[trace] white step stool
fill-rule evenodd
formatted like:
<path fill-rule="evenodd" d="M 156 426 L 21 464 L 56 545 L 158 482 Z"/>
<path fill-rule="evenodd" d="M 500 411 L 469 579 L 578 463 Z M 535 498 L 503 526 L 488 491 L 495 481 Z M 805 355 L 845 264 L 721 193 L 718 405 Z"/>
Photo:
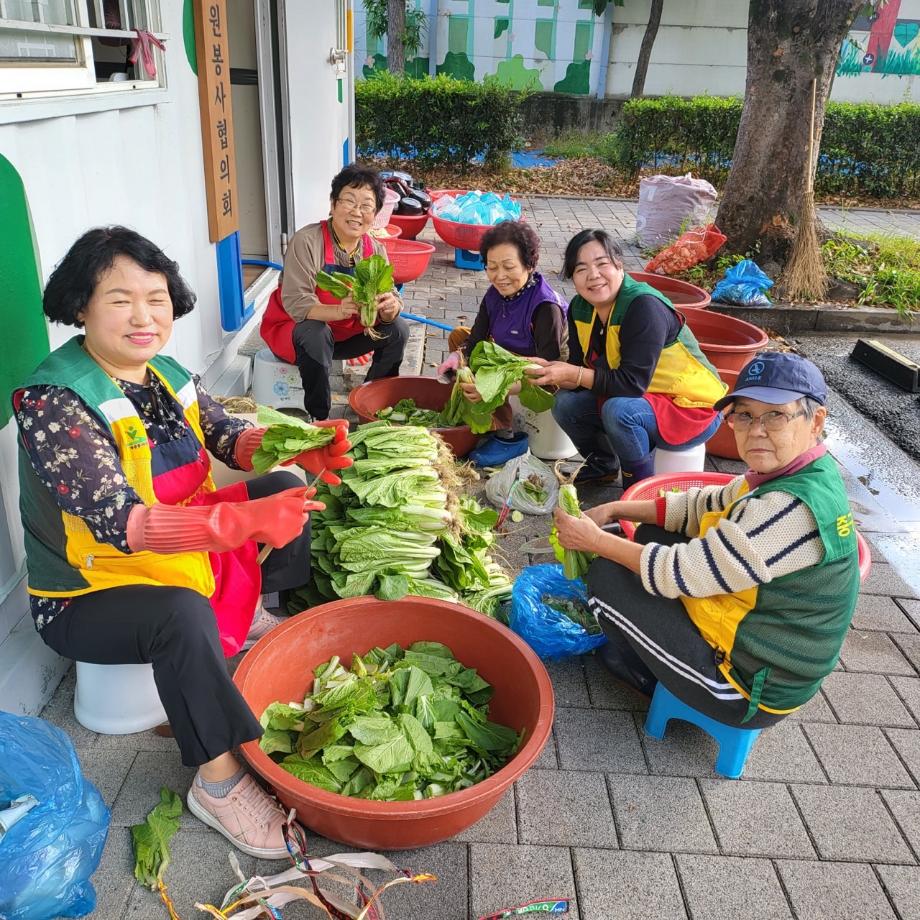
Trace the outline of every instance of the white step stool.
<path fill-rule="evenodd" d="M 74 713 L 78 722 L 90 731 L 112 735 L 129 734 L 148 730 L 168 720 L 161 703 L 155 683 L 151 664 L 102 665 L 77 661 L 76 666 L 77 679 L 74 700 Z"/>
<path fill-rule="evenodd" d="M 278 409 L 291 408 L 304 410 L 304 392 L 298 368 L 277 358 L 266 346 L 254 355 L 252 382 L 252 398 L 257 403 Z"/>
<path fill-rule="evenodd" d="M 704 442 L 694 447 L 678 450 L 663 449 L 659 446 L 654 452 L 654 474 L 682 472 L 700 472 L 704 470 L 706 453 L 706 444 Z"/>
<path fill-rule="evenodd" d="M 522 405 L 518 396 L 510 396 L 508 402 L 512 409 L 514 430 L 525 432 L 529 438 L 529 450 L 536 457 L 542 460 L 558 460 L 571 458 L 577 454 L 577 450 L 565 432 L 557 423 L 550 410 L 538 413 Z"/>

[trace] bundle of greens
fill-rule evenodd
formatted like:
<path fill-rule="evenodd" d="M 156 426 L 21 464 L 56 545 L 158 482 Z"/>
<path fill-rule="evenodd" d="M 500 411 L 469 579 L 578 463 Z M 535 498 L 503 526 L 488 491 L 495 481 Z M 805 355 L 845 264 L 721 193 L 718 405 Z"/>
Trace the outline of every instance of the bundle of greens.
<path fill-rule="evenodd" d="M 521 382 L 519 397 L 521 404 L 535 412 L 542 412 L 553 408 L 554 396 L 542 388 L 531 383 L 526 373 L 527 368 L 532 366 L 527 360 L 510 352 L 490 341 L 481 341 L 474 347 L 469 360 L 469 368 L 474 373 L 476 387 L 482 398 L 480 402 L 471 402 L 463 397 L 459 407 L 459 415 L 474 433 L 485 433 L 492 429 L 492 414 L 507 400 L 511 387 L 516 383 Z"/>
<path fill-rule="evenodd" d="M 565 576 L 571 580 L 582 578 L 585 574 L 594 558 L 593 554 L 575 550 L 566 549 L 559 543 L 556 529 L 554 525 L 548 540 L 553 547 L 557 560 L 563 564 Z M 559 490 L 558 507 L 570 515 L 577 517 L 582 516 L 575 487 L 570 483 L 564 483 Z"/>
<path fill-rule="evenodd" d="M 325 511 L 312 513 L 312 584 L 292 595 L 288 605 L 292 613 L 328 600 L 372 593 L 382 600 L 397 600 L 407 593 L 461 602 L 491 616 L 510 595 L 512 583 L 499 565 L 488 556 L 497 516 L 493 510 L 481 508 L 474 500 L 455 494 L 458 484 L 455 461 L 445 443 L 426 429 L 415 426 L 391 427 L 383 420 L 360 426 L 350 434 L 355 464 L 343 473 L 341 486 L 318 485 L 317 499 L 326 503 Z"/>
<path fill-rule="evenodd" d="M 517 484 L 529 500 L 538 505 L 542 505 L 548 500 L 548 493 L 543 484 L 543 481 L 538 473 L 532 473 L 517 482 Z"/>
<path fill-rule="evenodd" d="M 456 379 L 449 400 L 441 413 L 440 422 L 443 427 L 450 427 L 466 424 L 465 407 L 471 405 L 466 398 L 462 388 L 464 384 L 475 384 L 475 377 L 468 366 L 464 366 L 457 370 Z"/>
<path fill-rule="evenodd" d="M 339 300 L 351 296 L 359 308 L 359 318 L 362 325 L 366 328 L 368 336 L 374 340 L 382 337 L 374 328 L 377 320 L 377 310 L 376 299 L 379 294 L 392 291 L 394 287 L 392 267 L 382 255 L 375 254 L 356 263 L 353 275 L 337 272 L 330 274 L 321 269 L 316 276 L 316 287 L 331 294 Z"/>
<path fill-rule="evenodd" d="M 135 860 L 134 874 L 136 879 L 151 890 L 158 892 L 171 917 L 177 917 L 164 881 L 164 875 L 171 861 L 169 843 L 178 830 L 183 809 L 182 801 L 176 793 L 163 786 L 160 790 L 160 802 L 152 809 L 143 823 L 130 827 Z"/>
<path fill-rule="evenodd" d="M 267 472 L 279 464 L 292 459 L 303 452 L 328 445 L 335 438 L 336 428 L 314 426 L 265 406 L 259 406 L 257 419 L 260 426 L 268 426 L 259 446 L 254 453 L 252 459 L 254 470 L 260 474 Z"/>
<path fill-rule="evenodd" d="M 352 797 L 384 801 L 406 801 L 431 798 L 470 787 L 491 775 L 517 753 L 524 734 L 488 720 L 488 704 L 493 690 L 476 672 L 457 661 L 448 647 L 436 642 L 415 642 L 405 650 L 396 644 L 353 655 L 350 670 L 336 656 L 316 668 L 312 687 L 303 703 L 270 703 L 260 718 L 265 731 L 260 741 L 260 748 L 298 779 L 328 791 Z"/>
<path fill-rule="evenodd" d="M 561 614 L 584 629 L 590 635 L 600 634 L 601 628 L 587 606 L 580 600 L 576 598 L 557 597 L 551 595 L 547 595 L 542 598 L 544 604 Z"/>
<path fill-rule="evenodd" d="M 376 414 L 377 419 L 384 419 L 393 424 L 403 424 L 416 425 L 428 428 L 435 428 L 440 426 L 441 422 L 442 412 L 435 410 L 423 409 L 418 407 L 412 398 L 399 400 L 394 406 L 381 409 Z"/>

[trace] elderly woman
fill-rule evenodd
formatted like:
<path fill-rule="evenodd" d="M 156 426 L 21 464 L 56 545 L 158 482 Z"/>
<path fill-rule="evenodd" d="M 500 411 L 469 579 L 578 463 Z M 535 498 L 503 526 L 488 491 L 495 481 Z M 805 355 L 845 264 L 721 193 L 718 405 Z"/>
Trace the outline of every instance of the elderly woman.
<path fill-rule="evenodd" d="M 600 652 L 615 676 L 648 695 L 658 680 L 689 705 L 723 723 L 757 728 L 772 724 L 810 700 L 835 665 L 855 607 L 859 584 L 856 534 L 842 479 L 820 440 L 826 415 L 826 385 L 817 366 L 795 354 L 765 353 L 743 368 L 733 392 L 717 402 L 717 408 L 728 407 L 727 417 L 749 471 L 724 485 L 690 489 L 645 501 L 617 501 L 591 509 L 581 519 L 556 512 L 559 541 L 567 548 L 598 553 L 587 575 L 590 605 L 609 640 Z M 634 543 L 600 529 L 619 518 L 642 522 Z"/>
<path fill-rule="evenodd" d="M 660 445 L 672 450 L 690 448 L 711 438 L 721 421 L 713 406 L 726 389 L 681 316 L 667 298 L 649 285 L 634 280 L 624 273 L 621 249 L 605 230 L 583 230 L 569 241 L 564 258 L 564 276 L 573 280 L 577 292 L 568 313 L 570 351 L 568 361 L 548 361 L 538 358 L 535 363 L 544 365 L 542 373 L 534 371 L 534 383 L 560 387 L 552 413 L 586 460 L 575 483 L 614 481 L 620 469 L 624 488 L 654 473 L 653 451 Z"/>
<path fill-rule="evenodd" d="M 568 354 L 567 303 L 546 281 L 537 269 L 540 241 L 532 227 L 521 221 L 505 221 L 488 230 L 481 239 L 480 252 L 491 286 L 484 296 L 472 328 L 457 328 L 449 337 L 450 356 L 438 369 L 440 375 L 447 375 L 467 361 L 473 349 L 480 341 L 491 340 L 511 352 L 523 356 L 537 356 L 548 362 L 565 360 Z M 527 450 L 527 435 L 514 435 L 509 429 L 511 420 L 509 407 L 503 407 L 496 414 L 496 425 L 502 426 L 470 456 L 483 466 L 498 465 Z M 472 402 L 482 398 L 473 384 L 464 385 L 464 393 Z M 512 395 L 520 391 L 520 383 L 511 388 Z"/>
<path fill-rule="evenodd" d="M 353 274 L 357 262 L 376 254 L 386 258 L 385 249 L 368 234 L 384 202 L 385 190 L 377 170 L 349 165 L 332 179 L 329 218 L 303 227 L 291 237 L 286 253 L 281 284 L 271 297 L 261 323 L 261 335 L 276 357 L 298 367 L 303 385 L 305 411 L 314 419 L 328 419 L 331 407 L 330 372 L 333 360 L 355 358 L 373 353 L 367 381 L 398 375 L 408 337 L 408 323 L 399 317 L 402 305 L 395 291 L 377 295 L 378 320 L 375 328 L 378 338 L 371 338 L 360 321 L 358 306 L 350 296 L 340 301 L 315 285 L 318 271 Z"/>
<path fill-rule="evenodd" d="M 100 664 L 149 663 L 184 764 L 199 768 L 187 800 L 191 811 L 249 855 L 266 858 L 286 857 L 282 812 L 236 761 L 232 749 L 263 734 L 259 723 L 229 677 L 224 658 L 265 633 L 276 621 L 262 609 L 259 594 L 295 588 L 309 579 L 309 513 L 324 507 L 292 472 L 279 471 L 215 491 L 208 452 L 233 468 L 249 470 L 265 430 L 227 416 L 189 371 L 161 352 L 170 338 L 174 319 L 190 312 L 196 300 L 171 260 L 150 241 L 121 226 L 90 230 L 75 243 L 48 280 L 43 303 L 48 319 L 83 329 L 44 359 L 12 397 L 19 436 L 21 499 L 32 613 L 42 640 L 65 658 Z M 347 423 L 337 423 L 334 443 L 294 458 L 303 467 L 337 484 L 335 470 L 350 465 Z M 259 569 L 257 545 L 276 547 Z"/>

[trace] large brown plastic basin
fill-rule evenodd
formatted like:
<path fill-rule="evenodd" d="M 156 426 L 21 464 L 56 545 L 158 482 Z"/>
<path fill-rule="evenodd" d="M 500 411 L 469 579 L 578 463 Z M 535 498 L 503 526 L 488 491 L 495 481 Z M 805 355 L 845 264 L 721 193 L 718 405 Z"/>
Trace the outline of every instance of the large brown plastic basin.
<path fill-rule="evenodd" d="M 767 346 L 769 339 L 765 332 L 757 326 L 739 319 L 707 310 L 688 310 L 684 313 L 687 324 L 699 342 L 702 351 L 716 367 L 738 371 L 760 351 Z"/>
<path fill-rule="evenodd" d="M 438 798 L 408 802 L 378 802 L 341 796 L 306 784 L 280 768 L 253 741 L 241 746 L 244 759 L 273 787 L 284 806 L 296 808 L 299 820 L 321 835 L 356 847 L 387 850 L 428 846 L 453 836 L 483 817 L 538 758 L 550 734 L 555 706 L 550 678 L 536 654 L 508 628 L 463 606 L 415 596 L 388 603 L 365 597 L 340 600 L 306 611 L 271 631 L 246 654 L 233 678 L 254 713 L 260 715 L 272 701 L 303 700 L 315 667 L 335 655 L 349 663 L 352 653 L 397 642 L 404 647 L 416 641 L 439 641 L 449 646 L 459 661 L 476 669 L 495 689 L 489 713 L 492 720 L 525 732 L 522 748 L 510 762 L 486 780 L 470 788 Z"/>
<path fill-rule="evenodd" d="M 370 381 L 352 390 L 347 401 L 362 422 L 374 421 L 379 410 L 394 405 L 402 399 L 412 398 L 418 408 L 440 410 L 446 405 L 452 390 L 452 384 L 442 383 L 433 377 L 415 376 L 401 376 Z M 434 429 L 450 446 L 457 458 L 465 457 L 477 444 L 479 437 L 471 432 L 467 425 Z"/>
<path fill-rule="evenodd" d="M 635 280 L 648 284 L 666 296 L 678 309 L 705 309 L 711 302 L 711 296 L 707 291 L 689 282 L 676 278 L 650 272 L 630 271 L 629 276 Z"/>
<path fill-rule="evenodd" d="M 718 430 L 706 443 L 706 452 L 711 455 L 727 459 L 738 460 L 742 459 L 738 450 L 734 432 L 724 420 Z M 738 371 L 725 368 L 717 367 L 720 378 L 729 388 L 729 392 L 733 389 L 738 377 Z"/>

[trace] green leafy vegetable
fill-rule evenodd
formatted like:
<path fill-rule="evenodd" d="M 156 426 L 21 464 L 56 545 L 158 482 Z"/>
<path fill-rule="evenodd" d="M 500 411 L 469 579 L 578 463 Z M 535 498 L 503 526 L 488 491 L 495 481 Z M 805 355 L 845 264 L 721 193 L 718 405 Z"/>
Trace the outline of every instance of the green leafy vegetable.
<path fill-rule="evenodd" d="M 335 438 L 336 428 L 314 426 L 265 406 L 259 406 L 257 417 L 259 425 L 268 427 L 252 458 L 254 470 L 259 473 L 267 472 L 279 464 L 292 459 L 303 452 L 328 445 Z"/>
<path fill-rule="evenodd" d="M 592 635 L 600 634 L 602 630 L 595 617 L 587 606 L 578 599 L 550 596 L 543 596 L 543 603 L 580 626 Z"/>
<path fill-rule="evenodd" d="M 360 323 L 366 328 L 368 336 L 374 340 L 383 337 L 374 328 L 377 321 L 377 310 L 376 299 L 379 294 L 393 291 L 393 268 L 381 254 L 375 254 L 357 262 L 354 269 L 354 276 L 339 272 L 330 274 L 320 269 L 316 276 L 316 286 L 340 300 L 350 295 L 358 306 Z"/>
<path fill-rule="evenodd" d="M 566 549 L 559 543 L 556 529 L 554 525 L 548 540 L 553 547 L 557 561 L 562 563 L 566 578 L 571 580 L 582 578 L 586 573 L 595 556 L 585 552 Z M 570 482 L 560 486 L 559 492 L 558 507 L 570 515 L 577 517 L 582 516 L 575 487 Z"/>
<path fill-rule="evenodd" d="M 166 787 L 160 789 L 160 802 L 149 813 L 144 823 L 130 827 L 135 858 L 135 878 L 148 888 L 155 891 L 163 887 L 163 876 L 170 862 L 169 842 L 179 828 L 179 821 L 183 808 L 181 800 L 178 795 Z"/>
<path fill-rule="evenodd" d="M 412 398 L 399 400 L 394 406 L 379 410 L 376 414 L 377 418 L 386 420 L 393 424 L 403 424 L 416 425 L 428 428 L 438 428 L 441 424 L 442 412 L 438 410 L 419 408 Z"/>
<path fill-rule="evenodd" d="M 294 727 L 292 713 L 301 711 L 293 704 L 272 703 L 262 715 L 263 726 L 291 722 L 291 729 L 267 729 L 274 736 L 268 744 L 264 735 L 260 745 L 281 767 L 303 781 L 334 793 L 376 800 L 397 801 L 430 798 L 468 787 L 491 775 L 516 753 L 522 740 L 519 732 L 488 720 L 488 703 L 493 689 L 475 671 L 455 659 L 450 648 L 438 642 L 417 642 L 405 650 L 397 645 L 369 650 L 362 656 L 354 655 L 348 670 L 337 657 L 316 667 L 312 687 L 302 706 L 303 728 Z M 277 733 L 287 736 L 287 745 L 278 745 Z M 323 734 L 327 741 L 318 749 L 317 740 Z"/>

